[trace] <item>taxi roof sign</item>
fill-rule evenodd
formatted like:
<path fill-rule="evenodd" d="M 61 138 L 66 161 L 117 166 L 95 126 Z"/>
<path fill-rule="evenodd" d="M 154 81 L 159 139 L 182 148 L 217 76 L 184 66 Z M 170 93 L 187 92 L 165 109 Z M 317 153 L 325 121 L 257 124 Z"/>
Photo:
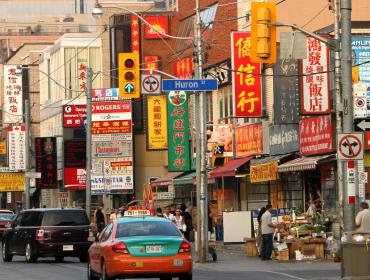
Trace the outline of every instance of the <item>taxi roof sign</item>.
<path fill-rule="evenodd" d="M 150 216 L 151 214 L 150 210 L 148 209 L 130 209 L 126 211 L 125 210 L 124 217 L 131 217 L 146 216 Z"/>

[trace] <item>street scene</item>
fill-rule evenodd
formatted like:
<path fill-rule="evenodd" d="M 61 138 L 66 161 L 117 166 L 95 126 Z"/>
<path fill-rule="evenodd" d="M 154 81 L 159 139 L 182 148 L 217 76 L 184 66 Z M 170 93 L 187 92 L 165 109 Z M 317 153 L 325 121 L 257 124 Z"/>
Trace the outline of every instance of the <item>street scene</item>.
<path fill-rule="evenodd" d="M 2 0 L 0 6 L 0 280 L 27 279 L 81 279 L 94 280 L 135 279 L 227 279 L 370 280 L 370 184 L 368 176 L 370 166 L 370 0 L 170 0 Z"/>

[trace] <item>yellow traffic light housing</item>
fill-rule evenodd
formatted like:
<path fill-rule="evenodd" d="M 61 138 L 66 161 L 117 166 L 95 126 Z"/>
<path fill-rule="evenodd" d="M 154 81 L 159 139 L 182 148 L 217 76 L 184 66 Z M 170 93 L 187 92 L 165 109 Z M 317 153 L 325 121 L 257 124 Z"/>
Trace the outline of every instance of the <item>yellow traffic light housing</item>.
<path fill-rule="evenodd" d="M 251 13 L 251 42 L 252 40 L 251 58 L 252 62 L 267 63 L 276 63 L 276 26 L 274 25 L 276 21 L 276 4 L 272 2 L 252 2 Z"/>
<path fill-rule="evenodd" d="M 225 157 L 224 156 L 224 152 L 225 148 L 224 145 L 220 144 L 213 144 L 212 147 L 212 159 L 211 166 L 214 167 L 223 166 L 224 164 Z"/>
<path fill-rule="evenodd" d="M 119 79 L 118 77 L 119 87 L 119 94 L 120 98 L 126 98 L 131 99 L 136 98 L 140 98 L 140 68 L 139 53 L 119 53 L 119 60 L 118 66 L 119 70 L 118 73 Z"/>

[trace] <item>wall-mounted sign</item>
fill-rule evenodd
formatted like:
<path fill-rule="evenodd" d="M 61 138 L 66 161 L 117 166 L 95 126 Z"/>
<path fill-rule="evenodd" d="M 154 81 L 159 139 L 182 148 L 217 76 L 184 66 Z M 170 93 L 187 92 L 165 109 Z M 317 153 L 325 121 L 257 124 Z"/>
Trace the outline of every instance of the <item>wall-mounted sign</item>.
<path fill-rule="evenodd" d="M 159 57 L 157 56 L 144 56 L 144 61 L 145 69 L 151 69 L 155 70 L 159 69 Z M 151 74 L 150 71 L 151 70 L 148 70 L 144 71 L 144 74 Z"/>
<path fill-rule="evenodd" d="M 250 54 L 251 50 L 251 36 L 250 32 L 233 32 L 232 35 L 231 45 L 232 55 L 232 66 L 231 68 L 236 70 L 233 74 L 233 89 L 234 111 L 236 117 L 262 117 L 262 102 L 261 79 L 261 64 L 252 62 Z"/>
<path fill-rule="evenodd" d="M 215 125 L 211 127 L 212 131 L 210 138 L 207 141 L 207 151 L 211 153 L 213 145 L 223 145 L 224 147 L 224 151 L 223 155 L 226 157 L 230 157 L 233 155 L 232 134 L 232 129 L 231 125 Z"/>
<path fill-rule="evenodd" d="M 217 79 L 218 81 L 218 85 L 219 87 L 230 84 L 231 82 L 230 61 L 227 61 L 216 65 L 209 68 L 204 71 L 204 78 L 213 79 Z"/>
<path fill-rule="evenodd" d="M 157 32 L 158 31 L 162 33 L 168 34 L 169 30 L 168 16 L 146 16 L 145 19 L 151 26 L 147 25 L 145 25 L 145 38 L 148 39 L 158 39 L 162 38 L 164 39 L 168 39 L 168 37 Z"/>
<path fill-rule="evenodd" d="M 325 44 L 311 37 L 307 37 L 307 59 L 302 60 L 302 71 L 305 75 L 302 78 L 302 114 L 315 114 L 330 113 L 330 90 L 328 66 L 329 60 L 329 49 Z"/>
<path fill-rule="evenodd" d="M 41 178 L 36 180 L 37 187 L 47 189 L 54 188 L 58 188 L 57 181 L 57 154 L 56 137 L 36 137 L 35 143 L 36 149 L 36 172 L 41 172 Z"/>
<path fill-rule="evenodd" d="M 148 119 L 147 126 L 148 124 L 147 143 L 148 150 L 167 149 L 168 147 L 167 122 L 167 96 L 147 96 L 148 108 Z"/>
<path fill-rule="evenodd" d="M 25 178 L 24 173 L 0 173 L 0 192 L 20 191 L 24 191 L 25 185 Z"/>
<path fill-rule="evenodd" d="M 23 103 L 22 80 L 22 75 L 17 75 L 16 72 L 17 65 L 4 65 L 4 75 L 3 108 L 3 123 L 10 124 L 23 123 Z"/>
<path fill-rule="evenodd" d="M 302 119 L 299 124 L 300 138 L 300 153 L 303 155 L 309 155 L 325 153 L 331 152 L 333 150 L 332 139 L 332 130 L 331 115 L 325 115 L 321 116 L 313 117 Z"/>
<path fill-rule="evenodd" d="M 277 125 L 269 127 L 269 137 L 270 151 L 270 155 L 279 155 L 286 154 L 294 152 L 299 151 L 299 124 L 291 124 L 289 125 Z"/>
<path fill-rule="evenodd" d="M 86 169 L 84 168 L 65 168 L 64 171 L 64 186 L 66 190 L 85 190 L 86 188 Z"/>
<path fill-rule="evenodd" d="M 63 108 L 63 126 L 66 128 L 70 128 L 76 127 L 74 128 L 84 127 L 86 119 L 86 112 L 87 110 L 86 105 L 75 105 L 71 104 L 73 105 L 64 105 Z"/>
<path fill-rule="evenodd" d="M 175 76 L 181 79 L 191 79 L 193 75 L 195 69 L 193 59 L 193 57 L 186 57 L 176 61 L 174 64 L 174 76 Z"/>
<path fill-rule="evenodd" d="M 117 88 L 103 88 L 99 89 L 92 89 L 91 96 L 92 94 L 92 101 L 99 101 L 118 100 L 119 98 L 119 89 Z"/>
<path fill-rule="evenodd" d="M 92 156 L 95 157 L 123 157 L 132 156 L 132 142 L 130 141 L 116 141 L 102 142 L 94 141 L 92 144 Z"/>
<path fill-rule="evenodd" d="M 364 63 L 365 62 L 369 61 L 370 55 L 369 57 L 370 47 L 370 37 L 352 37 L 352 61 L 353 65 L 358 65 L 360 66 L 356 67 L 352 67 L 357 69 L 357 81 L 366 82 L 364 83 L 369 82 L 370 84 L 370 66 L 368 63 Z M 363 63 L 365 64 L 360 65 L 358 64 L 360 64 Z"/>
<path fill-rule="evenodd" d="M 26 153 L 25 136 L 26 138 L 25 131 L 25 125 L 12 125 L 8 127 L 8 153 L 9 169 L 12 171 L 25 170 Z"/>
<path fill-rule="evenodd" d="M 132 52 L 136 53 L 139 52 L 140 52 L 140 38 L 139 31 L 140 33 L 139 24 L 139 20 L 138 16 L 132 15 L 131 18 L 131 40 Z"/>
<path fill-rule="evenodd" d="M 273 181 L 278 179 L 278 163 L 277 161 L 273 161 L 268 163 L 256 165 L 251 165 L 250 168 L 250 179 L 251 183 L 255 183 L 269 181 Z"/>
<path fill-rule="evenodd" d="M 242 157 L 261 154 L 264 152 L 263 145 L 263 132 L 262 123 L 254 123 L 256 124 L 247 125 L 235 128 L 236 146 L 236 157 Z"/>
<path fill-rule="evenodd" d="M 74 139 L 72 140 L 65 140 L 64 143 L 64 167 L 67 168 L 71 168 L 86 167 L 86 141 L 84 140 Z"/>

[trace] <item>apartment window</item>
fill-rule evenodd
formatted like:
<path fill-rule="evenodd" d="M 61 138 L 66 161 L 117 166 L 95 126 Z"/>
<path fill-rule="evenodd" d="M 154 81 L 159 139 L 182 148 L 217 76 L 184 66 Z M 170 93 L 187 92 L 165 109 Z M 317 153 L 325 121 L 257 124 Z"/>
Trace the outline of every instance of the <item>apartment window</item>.
<path fill-rule="evenodd" d="M 220 117 L 220 119 L 224 119 L 226 123 L 231 123 L 231 118 L 233 115 L 233 105 L 232 92 L 230 87 L 228 87 L 220 89 L 219 94 Z"/>

